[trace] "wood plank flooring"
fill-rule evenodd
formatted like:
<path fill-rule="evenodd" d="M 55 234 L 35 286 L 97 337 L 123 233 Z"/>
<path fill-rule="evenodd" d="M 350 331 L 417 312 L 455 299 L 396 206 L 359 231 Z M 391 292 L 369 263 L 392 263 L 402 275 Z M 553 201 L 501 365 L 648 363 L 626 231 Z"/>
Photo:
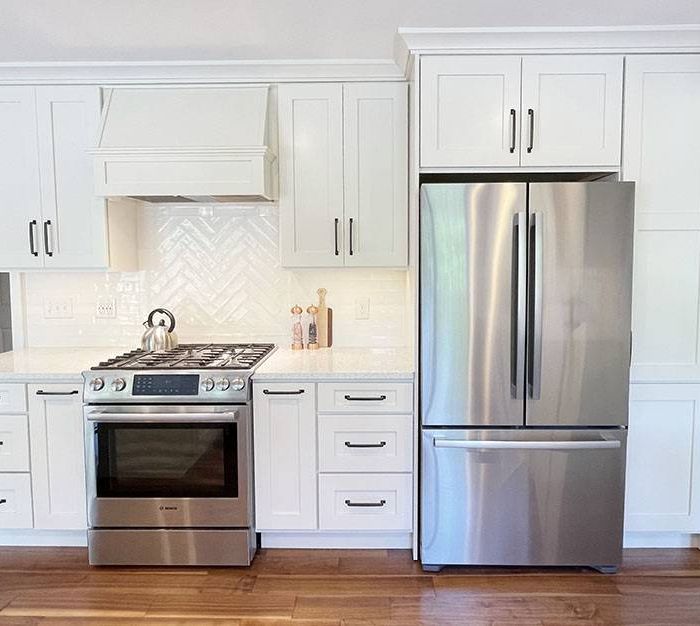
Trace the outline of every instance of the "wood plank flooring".
<path fill-rule="evenodd" d="M 659 625 L 700 624 L 700 550 L 627 550 L 620 574 L 608 576 L 584 569 L 447 568 L 438 574 L 425 574 L 407 551 L 261 550 L 251 568 L 98 568 L 88 566 L 84 548 L 0 548 L 0 625 L 62 624 L 79 625 L 180 624 L 208 624 L 240 626 L 286 625 L 291 626 L 407 626 L 412 625 L 535 626 L 602 624 Z"/>

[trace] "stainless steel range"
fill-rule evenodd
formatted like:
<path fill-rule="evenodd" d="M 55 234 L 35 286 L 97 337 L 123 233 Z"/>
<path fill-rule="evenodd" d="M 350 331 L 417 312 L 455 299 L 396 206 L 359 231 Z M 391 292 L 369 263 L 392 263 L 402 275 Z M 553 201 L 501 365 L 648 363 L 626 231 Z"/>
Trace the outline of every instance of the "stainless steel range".
<path fill-rule="evenodd" d="M 185 344 L 164 352 L 133 351 L 109 360 L 83 373 L 87 472 L 89 561 L 97 565 L 249 565 L 257 549 L 253 526 L 251 377 L 254 370 L 275 348 L 272 344 Z"/>

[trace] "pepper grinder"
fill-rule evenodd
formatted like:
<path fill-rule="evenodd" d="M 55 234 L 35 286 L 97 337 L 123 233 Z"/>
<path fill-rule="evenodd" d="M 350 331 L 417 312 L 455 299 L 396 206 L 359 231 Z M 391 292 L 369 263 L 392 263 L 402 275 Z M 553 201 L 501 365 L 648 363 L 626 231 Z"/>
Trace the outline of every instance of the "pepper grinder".
<path fill-rule="evenodd" d="M 310 350 L 315 350 L 319 348 L 318 340 L 317 319 L 318 307 L 312 305 L 307 308 L 307 313 L 311 316 L 311 320 L 309 324 L 308 335 L 308 341 L 307 348 Z"/>
<path fill-rule="evenodd" d="M 295 305 L 291 308 L 292 318 L 292 341 L 291 350 L 301 350 L 304 348 L 303 339 L 303 333 L 301 317 L 303 310 L 300 306 Z"/>

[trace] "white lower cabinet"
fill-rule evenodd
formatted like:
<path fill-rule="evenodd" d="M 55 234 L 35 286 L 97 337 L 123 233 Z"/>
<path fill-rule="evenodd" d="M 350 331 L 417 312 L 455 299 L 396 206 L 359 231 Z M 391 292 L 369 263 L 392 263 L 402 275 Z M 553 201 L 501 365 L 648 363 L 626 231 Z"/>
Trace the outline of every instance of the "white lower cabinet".
<path fill-rule="evenodd" d="M 384 531 L 403 531 L 410 532 L 412 525 L 412 474 L 326 474 L 319 477 L 319 526 L 321 530 L 333 530 L 354 531 L 361 530 Z"/>
<path fill-rule="evenodd" d="M 27 529 L 33 527 L 32 514 L 32 500 L 30 475 L 26 473 L 0 473 L 0 528 L 13 529 Z"/>
<path fill-rule="evenodd" d="M 27 419 L 27 415 L 0 415 L 0 472 L 28 472 L 30 468 L 29 455 L 29 443 Z"/>
<path fill-rule="evenodd" d="M 31 447 L 31 466 L 34 525 L 36 529 L 85 529 L 87 525 L 86 514 L 85 472 L 82 402 L 79 385 L 47 384 L 43 385 L 28 385 L 29 426 Z"/>

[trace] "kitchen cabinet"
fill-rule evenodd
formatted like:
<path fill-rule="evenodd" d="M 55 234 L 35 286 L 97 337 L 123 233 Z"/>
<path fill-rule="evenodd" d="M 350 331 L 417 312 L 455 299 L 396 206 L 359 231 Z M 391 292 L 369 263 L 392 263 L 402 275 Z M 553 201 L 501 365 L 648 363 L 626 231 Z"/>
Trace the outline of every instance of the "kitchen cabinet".
<path fill-rule="evenodd" d="M 262 383 L 254 385 L 254 438 L 256 531 L 317 529 L 317 481 L 315 385 L 298 383 Z"/>
<path fill-rule="evenodd" d="M 104 199 L 94 196 L 92 156 L 87 152 L 96 142 L 100 119 L 100 91 L 98 87 L 84 86 L 43 86 L 39 87 L 0 87 L 0 192 L 5 207 L 0 215 L 0 229 L 7 236 L 0 252 L 0 269 L 61 269 L 106 268 L 110 266 L 109 242 L 132 246 L 128 238 L 119 236 L 121 229 L 126 228 L 124 213 L 115 214 L 112 220 Z M 113 250 L 116 259 L 120 250 Z"/>
<path fill-rule="evenodd" d="M 301 267 L 374 266 L 379 267 L 405 266 L 407 262 L 407 235 L 408 213 L 407 190 L 407 86 L 403 83 L 382 83 L 281 85 L 278 90 L 281 248 L 282 266 Z"/>
<path fill-rule="evenodd" d="M 617 169 L 620 165 L 623 60 L 620 55 L 452 56 L 427 56 L 421 60 L 420 165 L 425 168 L 445 168 L 589 167 Z"/>
<path fill-rule="evenodd" d="M 695 146 L 700 145 L 700 118 L 697 113 L 700 100 L 700 55 L 640 55 L 626 58 L 623 179 L 636 182 L 635 257 L 634 269 L 632 381 L 637 382 L 700 382 L 700 294 L 697 289 L 700 279 L 700 187 Z"/>
<path fill-rule="evenodd" d="M 38 529 L 85 529 L 87 525 L 86 508 L 84 447 L 82 401 L 79 385 L 51 384 L 35 385 L 28 385 L 29 428 L 31 447 L 31 470 L 34 522 L 34 527 Z"/>
<path fill-rule="evenodd" d="M 674 384 L 635 384 L 631 386 L 626 499 L 626 531 L 684 532 L 691 533 L 700 532 L 700 416 L 700 385 Z"/>

